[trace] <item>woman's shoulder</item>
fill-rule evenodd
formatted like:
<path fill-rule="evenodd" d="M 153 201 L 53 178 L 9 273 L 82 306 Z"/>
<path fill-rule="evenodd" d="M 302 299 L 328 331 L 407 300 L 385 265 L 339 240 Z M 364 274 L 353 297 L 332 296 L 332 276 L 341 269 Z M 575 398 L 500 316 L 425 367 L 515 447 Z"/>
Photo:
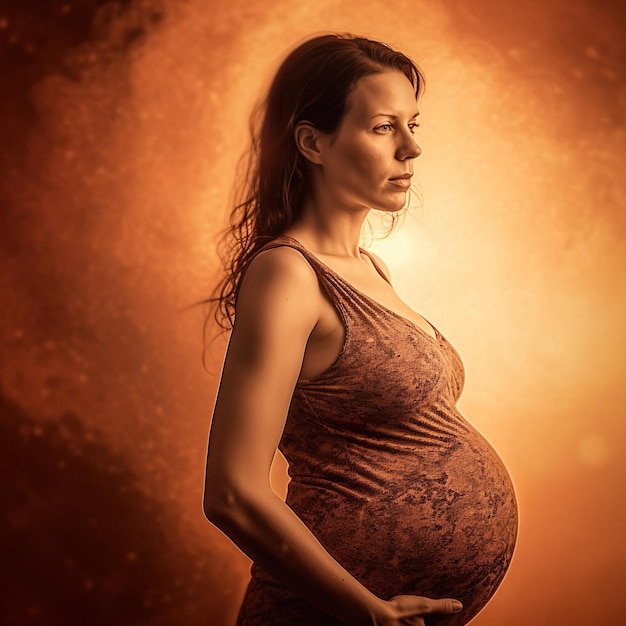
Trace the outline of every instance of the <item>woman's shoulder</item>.
<path fill-rule="evenodd" d="M 261 251 L 252 258 L 242 278 L 235 303 L 235 318 L 237 327 L 249 341 L 267 342 L 269 337 L 287 336 L 306 339 L 319 320 L 321 300 L 320 291 L 315 273 L 298 251 L 288 247 L 281 246 Z"/>
<path fill-rule="evenodd" d="M 262 250 L 255 255 L 249 263 L 241 282 L 238 299 L 243 298 L 259 301 L 270 297 L 274 299 L 298 298 L 310 304 L 315 299 L 319 296 L 318 281 L 314 270 L 301 253 L 292 247 L 284 245 L 278 245 Z"/>
<path fill-rule="evenodd" d="M 302 280 L 313 283 L 316 279 L 315 271 L 302 253 L 292 246 L 280 243 L 276 244 L 261 250 L 250 260 L 246 274 L 250 272 L 276 280 Z"/>

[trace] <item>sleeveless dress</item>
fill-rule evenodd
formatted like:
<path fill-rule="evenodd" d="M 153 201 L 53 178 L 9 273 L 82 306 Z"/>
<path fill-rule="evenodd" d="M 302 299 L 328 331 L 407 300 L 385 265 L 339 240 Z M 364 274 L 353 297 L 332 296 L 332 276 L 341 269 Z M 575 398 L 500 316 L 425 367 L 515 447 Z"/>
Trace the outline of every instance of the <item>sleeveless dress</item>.
<path fill-rule="evenodd" d="M 346 330 L 345 342 L 335 362 L 320 375 L 297 381 L 279 448 L 289 463 L 290 482 L 286 501 L 329 553 L 371 592 L 385 600 L 399 594 L 457 598 L 465 606 L 460 614 L 425 616 L 426 625 L 462 626 L 471 620 L 492 597 L 509 567 L 517 537 L 518 513 L 513 484 L 498 454 L 455 408 L 464 384 L 464 368 L 458 352 L 435 327 L 436 340 L 414 323 L 359 292 L 294 239 L 282 235 L 262 247 L 289 246 L 299 251 L 314 269 L 320 283 L 339 312 Z M 255 564 L 237 621 L 237 626 L 340 626 L 338 621 L 309 604 Z M 370 256 L 378 272 L 387 279 Z"/>

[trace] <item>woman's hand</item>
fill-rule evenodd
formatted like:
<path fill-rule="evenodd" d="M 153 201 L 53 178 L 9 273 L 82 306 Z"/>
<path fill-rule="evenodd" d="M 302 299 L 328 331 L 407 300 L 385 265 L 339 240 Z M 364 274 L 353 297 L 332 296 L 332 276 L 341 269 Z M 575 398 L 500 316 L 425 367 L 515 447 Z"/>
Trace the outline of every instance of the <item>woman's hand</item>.
<path fill-rule="evenodd" d="M 375 622 L 376 626 L 426 626 L 422 616 L 435 613 L 440 614 L 451 614 L 460 612 L 462 609 L 462 604 L 457 600 L 448 598 L 442 599 L 432 599 L 424 597 L 409 595 L 399 595 L 393 597 L 386 603 L 390 609 L 389 613 L 389 617 L 379 618 Z"/>

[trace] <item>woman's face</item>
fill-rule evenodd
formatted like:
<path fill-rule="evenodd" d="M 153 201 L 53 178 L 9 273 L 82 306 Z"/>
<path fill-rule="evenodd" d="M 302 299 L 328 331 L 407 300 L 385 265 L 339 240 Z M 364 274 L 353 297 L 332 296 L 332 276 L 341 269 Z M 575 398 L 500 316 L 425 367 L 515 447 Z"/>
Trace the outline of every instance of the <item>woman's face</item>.
<path fill-rule="evenodd" d="M 417 105 L 413 86 L 404 74 L 399 71 L 387 71 L 364 77 L 358 81 L 348 97 L 346 111 L 338 129 L 334 133 L 323 136 L 321 143 L 321 183 L 335 201 L 349 209 L 372 208 L 385 211 L 398 211 L 404 207 L 413 172 L 414 159 L 420 155 L 421 151 L 414 134 L 419 124 Z"/>

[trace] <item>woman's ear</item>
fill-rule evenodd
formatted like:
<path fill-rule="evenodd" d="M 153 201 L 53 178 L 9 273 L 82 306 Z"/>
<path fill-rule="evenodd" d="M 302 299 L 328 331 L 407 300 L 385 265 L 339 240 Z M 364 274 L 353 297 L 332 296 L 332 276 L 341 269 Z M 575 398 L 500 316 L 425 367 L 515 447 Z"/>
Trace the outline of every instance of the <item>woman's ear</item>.
<path fill-rule="evenodd" d="M 297 124 L 294 132 L 296 144 L 300 153 L 310 162 L 316 164 L 321 164 L 322 160 L 322 155 L 320 150 L 321 144 L 321 132 L 313 125 L 309 122 L 303 121 Z"/>

